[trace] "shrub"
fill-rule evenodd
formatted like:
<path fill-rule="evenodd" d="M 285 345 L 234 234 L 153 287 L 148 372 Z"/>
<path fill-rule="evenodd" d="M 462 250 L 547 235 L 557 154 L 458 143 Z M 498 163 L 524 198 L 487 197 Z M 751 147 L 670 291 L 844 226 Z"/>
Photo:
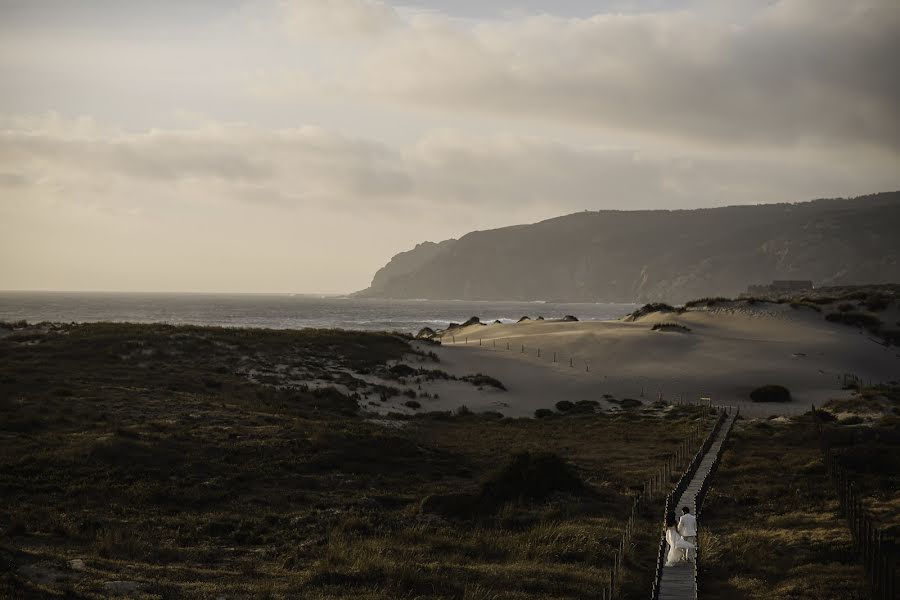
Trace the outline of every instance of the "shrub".
<path fill-rule="evenodd" d="M 493 513 L 512 503 L 545 500 L 557 492 L 583 494 L 588 490 L 581 480 L 560 457 L 552 453 L 521 452 L 512 456 L 507 463 L 492 473 L 482 481 L 476 493 L 453 493 L 427 496 L 420 505 L 422 512 L 433 513 L 452 518 L 468 518 L 476 515 Z"/>
<path fill-rule="evenodd" d="M 631 409 L 639 407 L 644 404 L 639 400 L 631 398 L 625 398 L 621 400 L 617 400 L 611 397 L 607 400 L 610 402 L 618 405 L 624 409 Z M 665 406 L 664 402 L 660 407 Z"/>
<path fill-rule="evenodd" d="M 821 312 L 821 309 L 818 305 L 807 300 L 802 300 L 800 301 L 791 301 L 790 306 L 794 309 L 807 308 L 811 309 L 817 312 Z"/>
<path fill-rule="evenodd" d="M 866 298 L 865 303 L 866 309 L 872 312 L 879 312 L 885 310 L 891 301 L 889 299 L 877 294 L 872 294 Z"/>
<path fill-rule="evenodd" d="M 664 313 L 681 312 L 677 309 L 670 305 L 665 303 L 648 303 L 643 306 L 629 315 L 630 320 L 636 320 L 646 315 L 656 312 Z"/>
<path fill-rule="evenodd" d="M 731 302 L 731 300 L 727 298 L 723 297 L 708 297 L 690 301 L 685 303 L 685 307 L 689 308 L 701 306 L 711 307 L 724 302 Z"/>
<path fill-rule="evenodd" d="M 502 382 L 493 377 L 480 373 L 473 375 L 468 375 L 461 378 L 461 380 L 466 381 L 476 386 L 482 386 L 487 385 L 504 391 L 507 389 Z"/>
<path fill-rule="evenodd" d="M 882 324 L 881 320 L 874 316 L 865 313 L 857 312 L 839 312 L 835 313 L 829 313 L 825 318 L 830 322 L 842 323 L 851 326 L 863 328 L 873 333 L 877 333 L 880 331 Z"/>
<path fill-rule="evenodd" d="M 534 413 L 534 416 L 539 419 L 553 416 L 554 412 L 552 410 L 544 408 L 536 409 Z"/>
<path fill-rule="evenodd" d="M 558 411 L 562 412 L 566 412 L 572 409 L 575 406 L 572 402 L 565 400 L 556 403 L 555 407 Z"/>
<path fill-rule="evenodd" d="M 670 331 L 689 332 L 692 330 L 688 327 L 680 324 L 669 322 L 662 323 L 657 323 L 652 326 L 651 331 Z"/>
<path fill-rule="evenodd" d="M 558 455 L 552 453 L 527 451 L 513 455 L 510 460 L 487 478 L 481 485 L 480 497 L 482 505 L 494 508 L 498 508 L 508 502 L 527 500 L 543 500 L 556 492 L 578 493 L 585 490 L 584 484 Z"/>
<path fill-rule="evenodd" d="M 409 408 L 416 410 L 422 407 L 421 406 L 421 405 L 418 401 L 414 400 L 409 400 L 405 402 L 403 404 Z"/>
<path fill-rule="evenodd" d="M 599 402 L 594 400 L 578 400 L 574 405 L 572 409 L 573 412 L 586 413 L 591 413 L 595 412 L 595 408 L 599 406 Z"/>
<path fill-rule="evenodd" d="M 834 422 L 837 420 L 834 414 L 828 411 L 819 409 L 815 411 L 815 414 L 820 421 L 825 422 Z"/>
<path fill-rule="evenodd" d="M 392 366 L 389 370 L 391 374 L 400 377 L 407 377 L 412 376 L 416 374 L 416 370 L 409 366 L 404 364 L 397 364 Z"/>
<path fill-rule="evenodd" d="M 750 393 L 750 397 L 753 402 L 761 403 L 766 402 L 775 402 L 782 403 L 791 401 L 791 395 L 789 390 L 783 386 L 770 384 L 757 388 Z"/>

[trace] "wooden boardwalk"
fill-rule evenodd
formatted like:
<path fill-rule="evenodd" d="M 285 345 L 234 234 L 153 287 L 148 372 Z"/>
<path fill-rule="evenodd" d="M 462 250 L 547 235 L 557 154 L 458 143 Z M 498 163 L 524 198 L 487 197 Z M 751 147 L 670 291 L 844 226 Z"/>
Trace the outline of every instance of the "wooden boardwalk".
<path fill-rule="evenodd" d="M 681 507 L 688 506 L 693 514 L 697 515 L 697 499 L 716 463 L 722 447 L 737 415 L 730 414 L 712 440 L 712 444 L 700 463 L 696 473 L 681 496 L 676 498 L 671 509 L 680 515 Z M 681 562 L 674 566 L 663 566 L 658 593 L 659 600 L 695 600 L 698 596 L 696 577 L 697 564 L 693 562 Z M 698 516 L 698 530 L 700 525 Z"/>

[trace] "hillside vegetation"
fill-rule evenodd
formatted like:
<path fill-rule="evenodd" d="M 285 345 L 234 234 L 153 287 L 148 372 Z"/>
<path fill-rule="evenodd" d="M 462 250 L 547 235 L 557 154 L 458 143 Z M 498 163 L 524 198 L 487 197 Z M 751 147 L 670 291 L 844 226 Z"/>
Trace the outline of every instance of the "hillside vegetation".
<path fill-rule="evenodd" d="M 692 298 L 721 295 L 736 296 L 749 285 L 779 279 L 813 280 L 816 285 L 900 282 L 900 238 L 895 231 L 900 220 L 900 191 L 850 199 L 819 200 L 807 203 L 742 206 L 695 210 L 607 211 L 578 213 L 533 224 L 470 233 L 457 240 L 423 244 L 399 255 L 377 273 L 370 287 L 359 294 L 369 297 L 488 300 L 544 300 L 630 302 L 668 301 L 681 303 Z"/>

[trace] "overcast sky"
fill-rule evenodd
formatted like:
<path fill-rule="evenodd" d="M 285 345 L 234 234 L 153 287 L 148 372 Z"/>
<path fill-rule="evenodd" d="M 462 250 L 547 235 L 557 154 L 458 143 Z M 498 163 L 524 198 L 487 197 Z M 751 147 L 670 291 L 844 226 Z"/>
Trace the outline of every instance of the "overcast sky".
<path fill-rule="evenodd" d="M 372 0 L 0 0 L 0 289 L 267 292 L 347 292 L 366 287 L 375 271 L 395 254 L 425 240 L 437 241 L 479 229 L 530 222 L 583 210 L 701 207 L 805 200 L 900 189 L 900 3 L 896 0 L 665 1 L 661 0 L 425 0 L 391 3 Z"/>

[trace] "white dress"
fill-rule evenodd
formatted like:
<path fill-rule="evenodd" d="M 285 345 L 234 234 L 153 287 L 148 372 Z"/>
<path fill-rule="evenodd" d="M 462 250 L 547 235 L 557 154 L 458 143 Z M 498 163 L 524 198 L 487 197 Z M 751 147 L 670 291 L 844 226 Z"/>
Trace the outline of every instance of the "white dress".
<path fill-rule="evenodd" d="M 677 531 L 675 527 L 669 527 L 666 531 L 666 541 L 668 545 L 668 551 L 666 559 L 666 566 L 673 566 L 683 560 L 683 554 L 680 549 L 694 549 L 695 545 L 685 540 L 681 536 Z"/>

